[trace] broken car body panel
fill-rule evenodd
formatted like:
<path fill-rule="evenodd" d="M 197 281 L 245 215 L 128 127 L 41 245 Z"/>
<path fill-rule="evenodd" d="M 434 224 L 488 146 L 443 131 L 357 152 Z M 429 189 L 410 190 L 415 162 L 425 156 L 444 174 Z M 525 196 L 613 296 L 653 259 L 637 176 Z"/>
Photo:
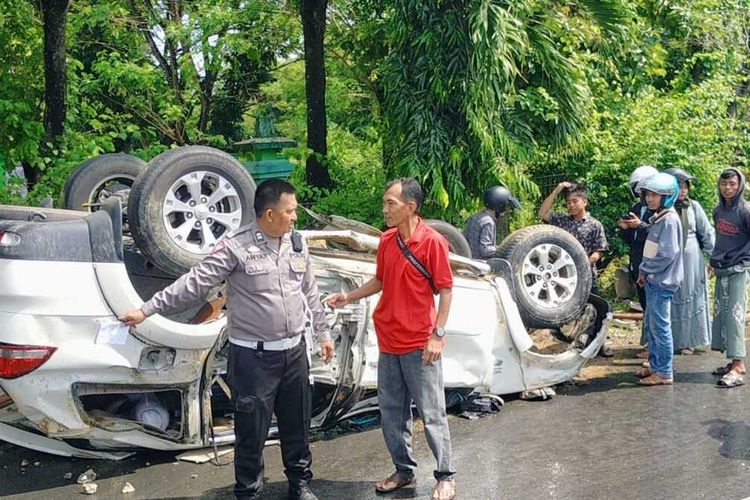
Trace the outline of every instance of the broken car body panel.
<path fill-rule="evenodd" d="M 43 365 L 18 378 L 0 379 L 0 387 L 12 399 L 0 404 L 0 439 L 57 454 L 71 454 L 90 458 L 103 450 L 102 458 L 114 458 L 110 451 L 137 448 L 180 450 L 233 441 L 232 428 L 215 423 L 223 417 L 217 408 L 227 401 L 214 382 L 223 377 L 226 318 L 195 325 L 156 315 L 129 331 L 122 344 L 96 342 L 101 326 L 143 303 L 131 280 L 122 258 L 86 258 L 80 249 L 69 262 L 64 256 L 53 260 L 42 250 L 32 258 L 0 250 L 0 345 L 54 346 L 58 349 Z M 498 394 L 516 393 L 569 380 L 603 344 L 610 315 L 606 303 L 597 305 L 598 317 L 594 338 L 585 349 L 574 345 L 557 356 L 533 353 L 531 341 L 504 277 L 493 275 L 485 263 L 451 255 L 455 276 L 452 308 L 446 328 L 448 340 L 443 358 L 445 388 L 470 388 Z M 379 295 L 327 312 L 337 347 L 333 363 L 326 365 L 315 355 L 311 369 L 319 399 L 313 425 L 327 425 L 347 415 L 373 410 L 373 400 L 365 398 L 377 385 L 378 344 L 371 318 Z M 305 231 L 321 295 L 353 289 L 374 276 L 378 238 L 349 231 Z M 0 205 L 0 231 L 10 225 L 32 234 L 35 227 L 59 222 L 4 222 L 8 212 Z M 76 214 L 58 224 L 86 224 L 88 219 L 97 218 L 88 228 L 100 227 L 108 216 L 103 210 L 82 219 Z M 70 440 L 86 440 L 93 450 L 77 450 Z"/>

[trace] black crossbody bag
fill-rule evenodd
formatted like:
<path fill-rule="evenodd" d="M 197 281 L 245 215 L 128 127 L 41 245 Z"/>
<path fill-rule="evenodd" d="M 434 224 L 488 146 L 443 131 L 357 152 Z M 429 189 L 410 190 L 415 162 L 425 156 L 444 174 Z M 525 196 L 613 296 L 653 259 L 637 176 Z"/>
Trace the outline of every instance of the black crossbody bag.
<path fill-rule="evenodd" d="M 439 291 L 435 285 L 430 272 L 426 268 L 413 254 L 403 240 L 397 231 L 397 242 L 400 249 L 408 261 L 427 279 L 434 295 L 438 295 Z"/>

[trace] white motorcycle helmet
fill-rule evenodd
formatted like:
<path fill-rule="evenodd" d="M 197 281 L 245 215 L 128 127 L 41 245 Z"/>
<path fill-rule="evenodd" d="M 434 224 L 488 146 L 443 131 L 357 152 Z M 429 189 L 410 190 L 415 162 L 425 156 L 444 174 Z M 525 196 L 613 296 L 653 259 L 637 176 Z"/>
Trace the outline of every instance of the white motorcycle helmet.
<path fill-rule="evenodd" d="M 636 191 L 637 186 L 639 182 L 658 173 L 658 170 L 654 167 L 650 165 L 643 165 L 636 168 L 631 174 L 629 180 L 629 186 L 632 194 L 635 198 L 639 196 Z"/>

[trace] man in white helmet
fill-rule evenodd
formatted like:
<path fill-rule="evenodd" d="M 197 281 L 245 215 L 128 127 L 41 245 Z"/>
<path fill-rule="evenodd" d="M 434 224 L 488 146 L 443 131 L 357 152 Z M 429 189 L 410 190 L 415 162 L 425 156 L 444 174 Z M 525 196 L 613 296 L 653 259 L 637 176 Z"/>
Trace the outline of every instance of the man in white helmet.
<path fill-rule="evenodd" d="M 638 278 L 638 269 L 642 260 L 644 244 L 648 235 L 649 221 L 654 212 L 649 209 L 643 197 L 636 193 L 636 189 L 639 183 L 645 179 L 658 173 L 655 167 L 648 165 L 643 165 L 636 168 L 631 174 L 629 180 L 630 190 L 634 197 L 638 198 L 638 202 L 631 207 L 629 212 L 621 217 L 618 224 L 621 229 L 621 236 L 628 245 L 630 250 L 629 255 L 629 272 L 634 283 Z M 639 302 L 644 312 L 646 311 L 646 298 L 645 289 L 641 287 L 636 287 Z M 639 345 L 647 345 L 645 329 L 643 329 Z M 649 354 L 645 351 L 637 356 L 645 359 Z"/>

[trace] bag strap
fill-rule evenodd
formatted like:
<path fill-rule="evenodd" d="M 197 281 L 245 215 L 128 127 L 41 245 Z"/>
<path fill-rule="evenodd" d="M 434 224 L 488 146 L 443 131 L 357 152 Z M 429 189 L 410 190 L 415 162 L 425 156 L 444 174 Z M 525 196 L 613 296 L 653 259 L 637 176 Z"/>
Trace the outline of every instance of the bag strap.
<path fill-rule="evenodd" d="M 397 231 L 397 242 L 400 249 L 406 258 L 428 281 L 434 295 L 439 294 L 439 291 L 435 285 L 431 275 L 424 265 L 415 257 L 403 240 Z"/>

